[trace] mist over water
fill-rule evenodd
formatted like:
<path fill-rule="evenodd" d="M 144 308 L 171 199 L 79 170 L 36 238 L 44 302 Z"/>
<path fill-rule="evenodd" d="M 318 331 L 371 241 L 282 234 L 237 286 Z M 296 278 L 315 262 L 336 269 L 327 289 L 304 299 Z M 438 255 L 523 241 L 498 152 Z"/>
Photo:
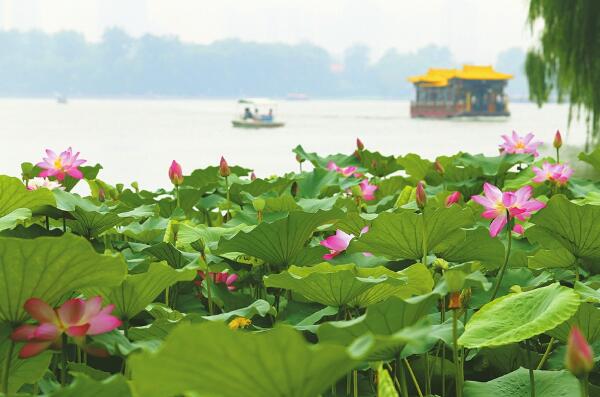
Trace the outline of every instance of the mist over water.
<path fill-rule="evenodd" d="M 360 137 L 368 149 L 396 155 L 415 152 L 428 158 L 463 151 L 496 155 L 501 134 L 516 130 L 521 133 L 532 132 L 547 144 L 541 151 L 548 150 L 556 129 L 562 130 L 566 145 L 583 145 L 585 138 L 585 124 L 576 121 L 567 129 L 568 105 L 550 104 L 541 109 L 530 103 L 514 103 L 510 105 L 511 118 L 500 121 L 410 119 L 408 101 L 343 100 L 280 101 L 275 116 L 286 123 L 285 128 L 254 130 L 232 128 L 231 120 L 240 111 L 235 100 L 108 100 L 74 99 L 64 106 L 48 99 L 0 99 L 1 132 L 4 143 L 0 163 L 0 173 L 20 176 L 20 163 L 24 161 L 36 162 L 41 160 L 45 147 L 60 151 L 71 145 L 91 166 L 97 162 L 104 165 L 98 177 L 110 183 L 138 181 L 142 188 L 151 189 L 169 184 L 167 170 L 171 160 L 176 159 L 182 164 L 185 174 L 196 168 L 217 164 L 222 154 L 231 163 L 253 168 L 260 178 L 298 169 L 291 149 L 300 143 L 307 150 L 323 154 L 354 151 L 356 137 Z"/>

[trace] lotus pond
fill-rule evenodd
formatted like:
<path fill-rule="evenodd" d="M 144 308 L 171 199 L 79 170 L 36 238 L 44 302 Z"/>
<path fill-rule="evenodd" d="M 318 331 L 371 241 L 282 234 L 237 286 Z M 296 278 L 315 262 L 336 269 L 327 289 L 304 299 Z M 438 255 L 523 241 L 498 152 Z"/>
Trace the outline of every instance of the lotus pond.
<path fill-rule="evenodd" d="M 6 395 L 162 397 L 179 396 L 269 397 L 362 396 L 442 396 L 446 397 L 521 396 L 559 397 L 600 395 L 600 372 L 595 367 L 600 346 L 600 178 L 580 178 L 579 168 L 600 169 L 600 149 L 580 155 L 578 161 L 560 162 L 561 134 L 552 142 L 557 154 L 543 158 L 534 137 L 515 134 L 499 138 L 500 153 L 496 158 L 462 152 L 429 160 L 416 154 L 386 155 L 368 150 L 359 139 L 354 153 L 323 156 L 295 147 L 299 172 L 260 178 L 249 168 L 230 164 L 224 159 L 209 168 L 191 170 L 193 165 L 165 164 L 165 188 L 148 192 L 133 182 L 126 185 L 102 180 L 100 164 L 93 165 L 69 149 L 22 163 L 22 176 L 0 176 L 0 390 Z"/>

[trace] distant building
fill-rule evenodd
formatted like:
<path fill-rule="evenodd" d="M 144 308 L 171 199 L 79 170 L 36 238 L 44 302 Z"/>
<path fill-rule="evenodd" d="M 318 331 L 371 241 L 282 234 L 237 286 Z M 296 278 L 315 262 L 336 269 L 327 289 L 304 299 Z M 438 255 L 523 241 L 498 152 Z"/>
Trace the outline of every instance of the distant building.
<path fill-rule="evenodd" d="M 408 80 L 414 84 L 416 91 L 416 100 L 411 103 L 411 117 L 429 117 L 433 118 L 487 116 L 509 116 L 508 99 L 504 92 L 507 82 L 514 76 L 495 71 L 492 66 L 478 66 L 466 65 L 461 69 L 438 69 L 432 68 L 424 75 L 410 77 Z"/>

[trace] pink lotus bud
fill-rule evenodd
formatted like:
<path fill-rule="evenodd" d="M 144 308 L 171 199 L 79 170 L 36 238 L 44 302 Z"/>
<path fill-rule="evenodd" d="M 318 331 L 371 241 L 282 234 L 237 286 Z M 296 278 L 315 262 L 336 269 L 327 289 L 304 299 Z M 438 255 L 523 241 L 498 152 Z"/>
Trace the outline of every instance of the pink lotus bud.
<path fill-rule="evenodd" d="M 567 352 L 565 358 L 565 366 L 571 371 L 573 375 L 579 378 L 587 377 L 586 376 L 592 369 L 594 365 L 593 358 L 593 351 L 583 335 L 577 326 L 573 326 L 569 335 L 567 347 Z"/>
<path fill-rule="evenodd" d="M 231 172 L 227 163 L 227 162 L 222 155 L 220 162 L 219 170 L 220 176 L 224 177 L 228 177 L 231 173 Z"/>
<path fill-rule="evenodd" d="M 356 144 L 358 151 L 360 151 L 364 150 L 364 145 L 362 141 L 361 142 L 360 138 L 357 138 L 356 140 Z"/>
<path fill-rule="evenodd" d="M 416 201 L 417 205 L 421 210 L 425 207 L 427 200 L 427 196 L 425 191 L 423 182 L 421 180 L 417 185 L 415 194 L 416 196 Z"/>
<path fill-rule="evenodd" d="M 523 226 L 520 224 L 516 223 L 513 228 L 512 231 L 517 234 L 522 235 L 523 235 L 525 231 Z"/>
<path fill-rule="evenodd" d="M 103 188 L 99 188 L 98 193 L 98 199 L 100 202 L 104 202 L 106 200 L 106 196 L 105 191 Z"/>
<path fill-rule="evenodd" d="M 554 148 L 559 149 L 562 145 L 562 137 L 559 130 L 557 130 L 555 134 L 554 140 L 553 143 Z"/>
<path fill-rule="evenodd" d="M 251 181 L 253 181 L 257 179 L 257 178 L 254 172 L 252 172 L 250 176 Z"/>
<path fill-rule="evenodd" d="M 434 163 L 434 168 L 436 172 L 443 176 L 445 172 L 445 169 L 439 160 L 436 160 Z"/>
<path fill-rule="evenodd" d="M 171 165 L 169 168 L 168 174 L 171 181 L 174 185 L 181 185 L 183 182 L 182 168 L 181 168 L 180 164 L 173 160 Z"/>
<path fill-rule="evenodd" d="M 445 206 L 449 208 L 452 204 L 456 203 L 460 200 L 461 196 L 461 193 L 457 191 L 452 193 L 446 198 L 445 202 Z"/>

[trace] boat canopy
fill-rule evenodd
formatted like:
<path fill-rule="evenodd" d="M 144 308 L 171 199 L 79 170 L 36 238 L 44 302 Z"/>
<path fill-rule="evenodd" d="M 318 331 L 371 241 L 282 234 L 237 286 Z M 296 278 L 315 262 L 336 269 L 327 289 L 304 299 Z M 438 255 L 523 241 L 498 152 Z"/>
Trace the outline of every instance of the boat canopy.
<path fill-rule="evenodd" d="M 240 104 L 246 104 L 260 106 L 272 106 L 276 105 L 276 102 L 270 99 L 266 98 L 243 98 L 238 100 L 239 105 Z"/>
<path fill-rule="evenodd" d="M 431 68 L 428 71 L 425 75 L 413 76 L 408 78 L 408 81 L 427 87 L 444 87 L 448 85 L 449 80 L 456 78 L 456 79 L 469 80 L 505 80 L 512 79 L 513 75 L 498 72 L 494 70 L 492 66 L 486 66 L 464 65 L 462 69 L 453 69 Z"/>

